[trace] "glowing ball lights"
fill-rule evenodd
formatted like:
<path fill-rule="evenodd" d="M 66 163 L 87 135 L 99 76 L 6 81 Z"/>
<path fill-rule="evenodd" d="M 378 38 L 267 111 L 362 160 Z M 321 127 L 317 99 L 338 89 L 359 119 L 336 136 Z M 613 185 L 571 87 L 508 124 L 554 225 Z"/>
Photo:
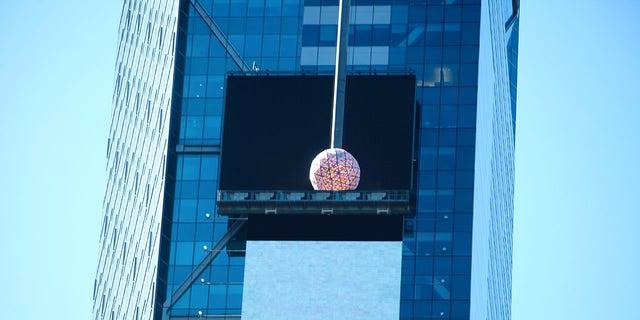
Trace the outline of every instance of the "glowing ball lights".
<path fill-rule="evenodd" d="M 316 156 L 312 162 L 310 169 L 309 177 L 314 190 L 340 191 L 345 190 L 355 190 L 359 184 L 360 176 L 360 168 L 358 163 L 354 157 L 348 152 L 339 148 L 331 148 L 323 151 Z"/>

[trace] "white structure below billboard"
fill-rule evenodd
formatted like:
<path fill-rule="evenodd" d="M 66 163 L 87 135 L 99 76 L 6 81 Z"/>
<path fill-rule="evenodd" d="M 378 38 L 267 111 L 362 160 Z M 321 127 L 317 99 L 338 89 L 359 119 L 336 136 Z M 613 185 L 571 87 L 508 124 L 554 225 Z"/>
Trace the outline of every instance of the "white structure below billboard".
<path fill-rule="evenodd" d="M 402 247 L 402 241 L 371 242 L 367 241 L 247 241 L 242 312 L 242 320 L 264 320 L 303 319 L 311 320 L 346 319 L 356 320 L 399 319 Z"/>

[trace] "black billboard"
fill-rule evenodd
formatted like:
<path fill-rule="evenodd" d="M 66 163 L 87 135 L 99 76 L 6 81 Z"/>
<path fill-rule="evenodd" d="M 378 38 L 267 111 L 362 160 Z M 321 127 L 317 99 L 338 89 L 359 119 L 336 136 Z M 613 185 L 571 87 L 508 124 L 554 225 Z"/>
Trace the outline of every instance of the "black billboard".
<path fill-rule="evenodd" d="M 333 85 L 333 76 L 231 76 L 227 78 L 222 144 L 220 184 L 220 190 L 313 190 L 309 180 L 309 169 L 312 161 L 317 154 L 330 147 Z M 377 190 L 410 189 L 412 178 L 412 155 L 415 126 L 415 77 L 410 75 L 347 76 L 346 99 L 343 135 L 343 147 L 357 159 L 361 169 L 361 177 L 358 190 Z"/>

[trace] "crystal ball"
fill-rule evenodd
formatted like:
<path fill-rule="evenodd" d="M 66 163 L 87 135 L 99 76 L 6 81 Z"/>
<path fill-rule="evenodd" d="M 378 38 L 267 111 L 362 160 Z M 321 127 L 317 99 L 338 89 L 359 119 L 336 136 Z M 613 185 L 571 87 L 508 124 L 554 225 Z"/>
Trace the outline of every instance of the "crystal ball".
<path fill-rule="evenodd" d="M 354 157 L 348 152 L 339 148 L 330 148 L 319 153 L 312 162 L 310 169 L 309 177 L 314 190 L 340 191 L 345 190 L 355 190 L 359 184 L 360 178 L 360 168 L 358 163 Z"/>

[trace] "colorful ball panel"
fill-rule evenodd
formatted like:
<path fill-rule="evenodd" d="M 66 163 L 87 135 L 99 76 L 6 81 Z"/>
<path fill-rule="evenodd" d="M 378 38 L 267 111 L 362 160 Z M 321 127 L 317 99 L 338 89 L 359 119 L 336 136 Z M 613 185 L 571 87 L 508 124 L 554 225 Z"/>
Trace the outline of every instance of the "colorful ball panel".
<path fill-rule="evenodd" d="M 339 148 L 332 148 L 323 151 L 316 156 L 312 162 L 309 175 L 314 190 L 340 191 L 347 190 L 355 190 L 359 184 L 360 176 L 360 168 L 358 163 L 354 157 L 348 152 Z"/>

